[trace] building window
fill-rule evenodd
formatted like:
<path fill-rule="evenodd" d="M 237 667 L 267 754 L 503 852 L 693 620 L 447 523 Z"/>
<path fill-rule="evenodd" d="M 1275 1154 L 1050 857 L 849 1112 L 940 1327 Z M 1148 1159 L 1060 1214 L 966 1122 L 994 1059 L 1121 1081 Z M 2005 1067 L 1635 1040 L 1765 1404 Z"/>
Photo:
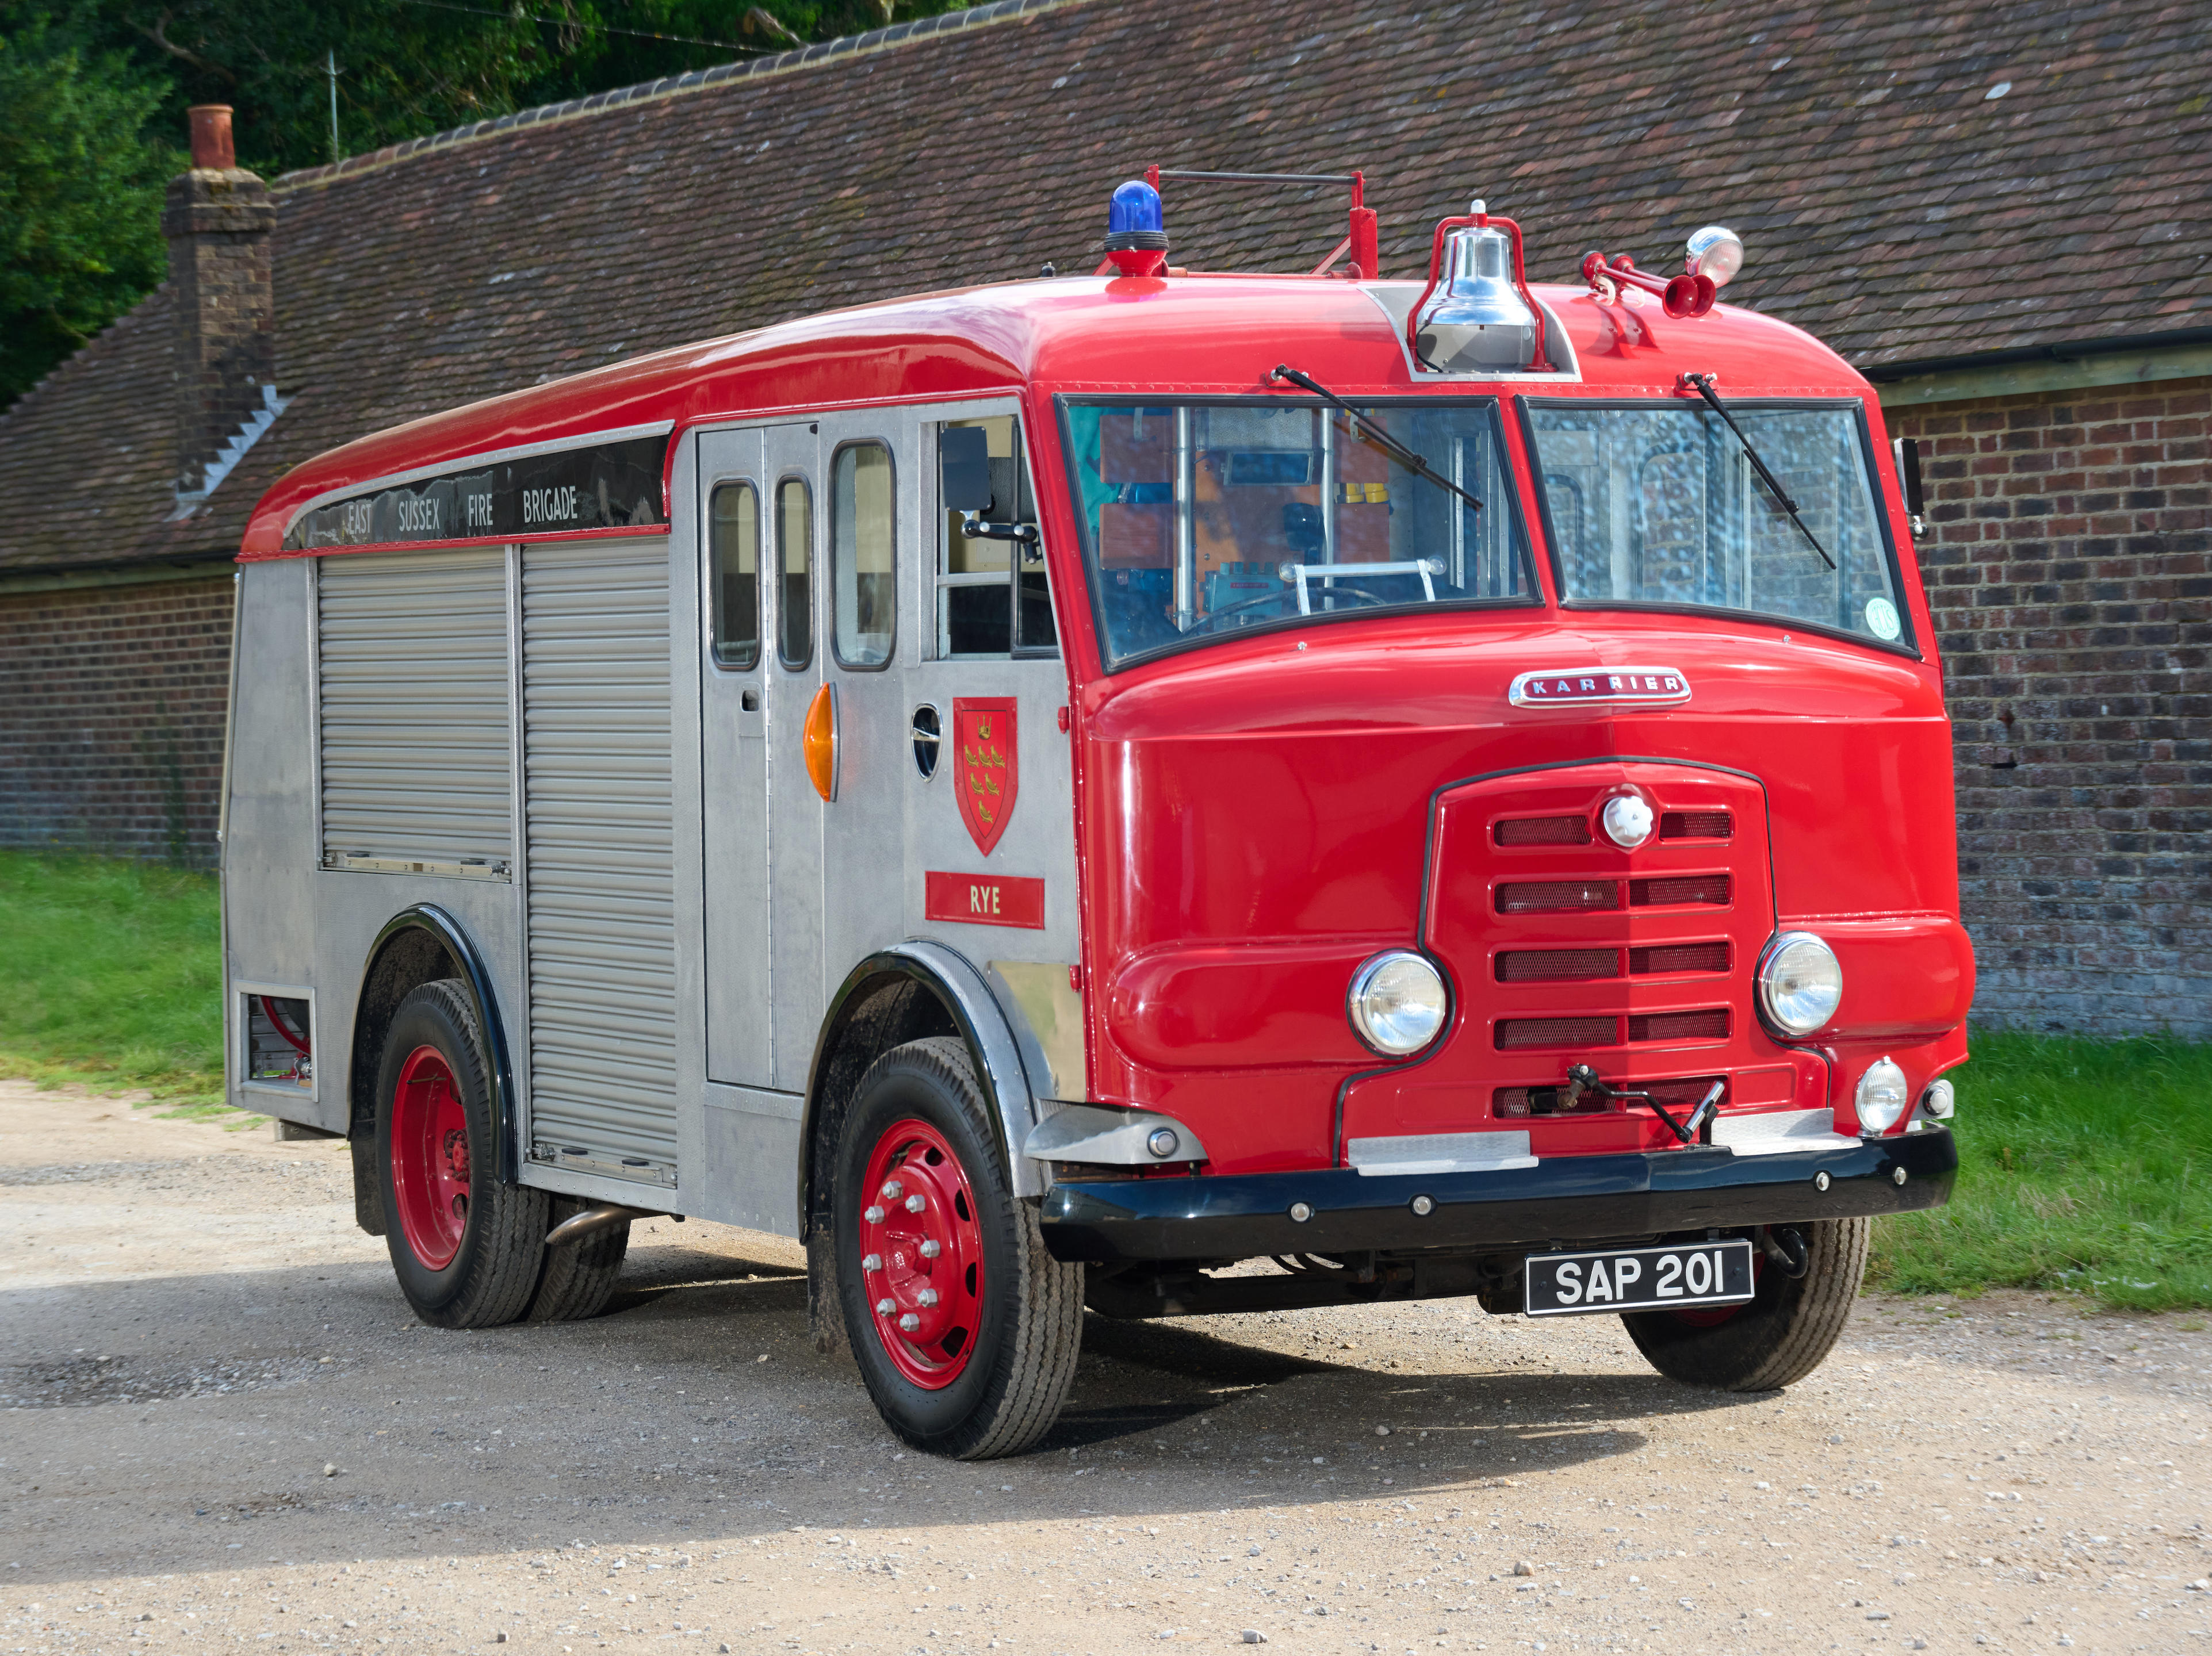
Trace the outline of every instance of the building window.
<path fill-rule="evenodd" d="M 811 658 L 811 568 L 812 543 L 811 494 L 804 478 L 788 477 L 778 484 L 775 500 L 776 557 L 781 576 L 779 597 L 779 658 L 785 668 L 795 670 L 809 666 Z"/>
<path fill-rule="evenodd" d="M 757 492 L 750 482 L 722 484 L 714 489 L 710 503 L 712 653 L 717 665 L 743 671 L 757 666 L 761 648 L 759 561 L 760 528 Z"/>
<path fill-rule="evenodd" d="M 832 466 L 832 570 L 835 652 L 840 664 L 848 668 L 878 669 L 890 660 L 894 645 L 896 620 L 894 471 L 890 452 L 881 442 L 850 444 L 838 451 Z"/>

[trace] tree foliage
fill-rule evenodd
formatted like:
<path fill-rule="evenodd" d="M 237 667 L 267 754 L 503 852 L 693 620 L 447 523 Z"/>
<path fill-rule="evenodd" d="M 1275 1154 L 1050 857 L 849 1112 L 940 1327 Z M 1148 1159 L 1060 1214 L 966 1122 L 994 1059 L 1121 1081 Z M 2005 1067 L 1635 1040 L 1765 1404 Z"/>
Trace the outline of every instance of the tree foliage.
<path fill-rule="evenodd" d="M 159 281 L 165 257 L 157 227 L 162 181 L 179 167 L 185 108 L 197 102 L 232 105 L 239 163 L 267 175 L 331 161 L 334 81 L 337 155 L 350 155 L 514 111 L 875 27 L 908 17 L 962 8 L 970 0 L 383 0 L 370 6 L 319 0 L 0 0 L 0 405 L 3 405 Z"/>

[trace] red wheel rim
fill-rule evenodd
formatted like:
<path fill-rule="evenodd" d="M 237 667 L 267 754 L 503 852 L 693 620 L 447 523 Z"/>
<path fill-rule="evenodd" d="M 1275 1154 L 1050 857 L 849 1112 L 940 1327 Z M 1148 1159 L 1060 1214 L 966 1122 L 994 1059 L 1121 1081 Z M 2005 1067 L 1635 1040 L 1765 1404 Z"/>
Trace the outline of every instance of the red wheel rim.
<path fill-rule="evenodd" d="M 1679 1321 L 1692 1327 L 1710 1328 L 1723 1325 L 1735 1318 L 1753 1301 L 1728 1305 L 1679 1310 L 1670 1313 Z M 1763 1251 L 1755 1246 L 1752 1261 L 1752 1273 L 1754 1289 L 1758 1287 L 1763 1269 Z"/>
<path fill-rule="evenodd" d="M 455 1258 L 466 1228 L 470 1200 L 471 1159 L 466 1116 L 453 1071 L 443 1054 L 427 1044 L 413 1051 L 402 1067 L 392 1102 L 391 1151 L 393 1188 L 403 1234 L 419 1262 L 433 1270 L 443 1270 Z"/>
<path fill-rule="evenodd" d="M 975 1350 L 981 1319 L 984 1271 L 978 1208 L 968 1175 L 947 1139 L 928 1123 L 909 1118 L 893 1124 L 880 1137 L 869 1159 L 857 1234 L 863 1283 L 878 1340 L 902 1376 L 920 1387 L 934 1391 L 950 1385 L 963 1372 Z"/>

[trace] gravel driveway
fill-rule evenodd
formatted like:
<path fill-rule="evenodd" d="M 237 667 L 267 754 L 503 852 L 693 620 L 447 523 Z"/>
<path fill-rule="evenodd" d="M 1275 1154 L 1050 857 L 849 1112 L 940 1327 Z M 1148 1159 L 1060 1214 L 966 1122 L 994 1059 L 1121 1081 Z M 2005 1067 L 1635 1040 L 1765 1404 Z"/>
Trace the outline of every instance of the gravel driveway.
<path fill-rule="evenodd" d="M 1966 1303 L 1867 1299 L 1829 1364 L 1786 1395 L 1716 1397 L 1656 1378 L 1609 1318 L 1534 1325 L 1462 1303 L 1089 1327 L 1075 1398 L 1048 1447 L 1024 1459 L 971 1466 L 905 1452 L 878 1422 L 851 1368 L 807 1349 L 798 1250 L 770 1237 L 697 1222 L 641 1224 L 615 1307 L 593 1322 L 459 1334 L 422 1328 L 405 1309 L 379 1241 L 354 1228 L 343 1149 L 152 1119 L 122 1102 L 0 1083 L 0 1651 L 177 1650 L 1085 1652 L 1263 1641 L 1294 1651 L 2204 1650 L 2211 1656 L 2211 1341 L 2203 1317 L 2090 1317 L 2069 1300 L 2006 1294 Z"/>

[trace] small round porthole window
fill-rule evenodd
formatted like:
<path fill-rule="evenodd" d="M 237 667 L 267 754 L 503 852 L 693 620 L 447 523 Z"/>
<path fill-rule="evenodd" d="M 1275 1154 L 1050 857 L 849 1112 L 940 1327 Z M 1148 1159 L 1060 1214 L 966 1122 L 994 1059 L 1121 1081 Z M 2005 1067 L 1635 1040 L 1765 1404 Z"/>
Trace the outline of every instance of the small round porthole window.
<path fill-rule="evenodd" d="M 938 762 L 942 730 L 939 711 L 930 704 L 921 704 L 915 709 L 911 721 L 911 733 L 915 761 L 920 775 L 926 780 L 933 777 Z"/>

